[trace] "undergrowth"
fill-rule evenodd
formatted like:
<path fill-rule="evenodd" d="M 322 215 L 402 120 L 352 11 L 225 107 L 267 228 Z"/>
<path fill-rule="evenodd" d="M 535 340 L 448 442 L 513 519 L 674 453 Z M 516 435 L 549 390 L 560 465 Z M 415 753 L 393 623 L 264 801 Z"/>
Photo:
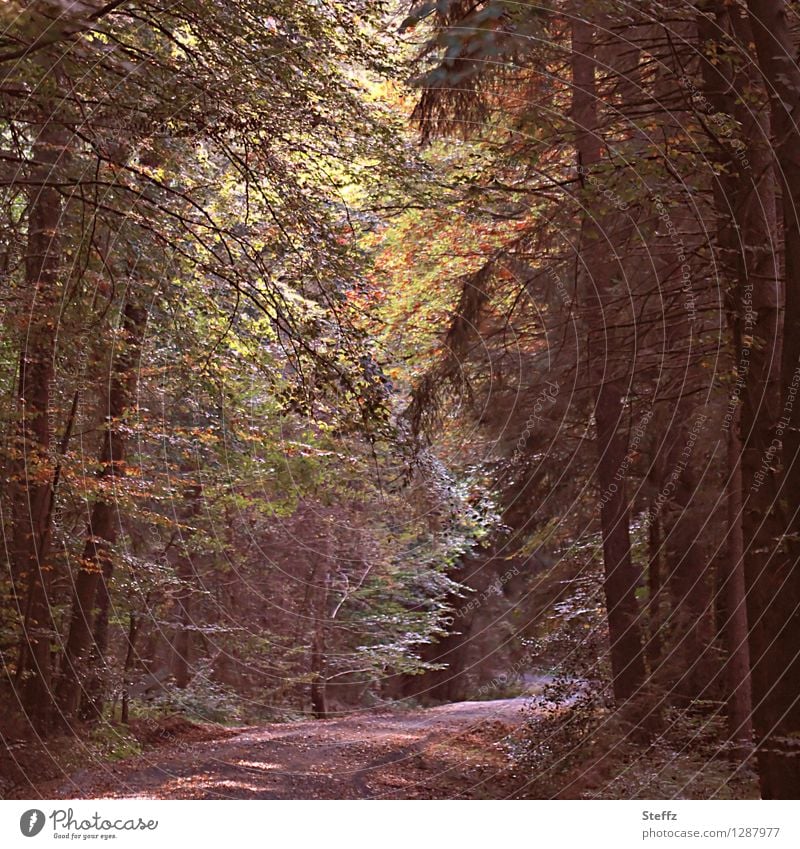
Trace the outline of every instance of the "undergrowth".
<path fill-rule="evenodd" d="M 513 771 L 523 788 L 519 795 L 529 798 L 610 799 L 723 799 L 758 798 L 757 781 L 751 765 L 738 762 L 726 741 L 725 720 L 718 704 L 695 703 L 684 709 L 670 705 L 656 692 L 647 693 L 620 709 L 613 705 L 607 684 L 562 677 L 533 700 L 527 722 L 509 745 Z"/>

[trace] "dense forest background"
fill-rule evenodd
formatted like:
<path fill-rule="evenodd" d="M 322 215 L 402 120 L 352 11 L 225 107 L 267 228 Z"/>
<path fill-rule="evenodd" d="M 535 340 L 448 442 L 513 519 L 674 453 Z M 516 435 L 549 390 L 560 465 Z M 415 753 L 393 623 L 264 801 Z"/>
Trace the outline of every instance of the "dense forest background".
<path fill-rule="evenodd" d="M 63 768 L 77 742 L 99 760 L 139 744 L 127 729 L 176 713 L 203 722 L 250 724 L 343 716 L 375 707 L 428 705 L 520 694 L 536 675 L 548 683 L 506 756 L 529 796 L 581 795 L 575 776 L 595 772 L 594 795 L 800 795 L 800 402 L 800 67 L 800 4 L 786 0 L 549 0 L 541 3 L 471 0 L 426 2 L 243 0 L 10 0 L 0 6 L 0 513 L 1 794 L 44 776 L 43 753 Z"/>

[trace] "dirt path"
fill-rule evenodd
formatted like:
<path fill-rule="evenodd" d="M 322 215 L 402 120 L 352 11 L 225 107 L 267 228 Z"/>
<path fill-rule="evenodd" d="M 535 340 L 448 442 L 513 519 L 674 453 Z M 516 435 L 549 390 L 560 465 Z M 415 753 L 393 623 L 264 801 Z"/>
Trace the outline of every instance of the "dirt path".
<path fill-rule="evenodd" d="M 501 743 L 524 719 L 523 710 L 529 699 L 516 699 L 457 703 L 429 709 L 362 714 L 331 720 L 268 725 L 245 729 L 225 739 L 164 748 L 105 769 L 79 772 L 55 790 L 57 798 L 293 799 L 406 798 L 501 798 L 513 792 Z"/>

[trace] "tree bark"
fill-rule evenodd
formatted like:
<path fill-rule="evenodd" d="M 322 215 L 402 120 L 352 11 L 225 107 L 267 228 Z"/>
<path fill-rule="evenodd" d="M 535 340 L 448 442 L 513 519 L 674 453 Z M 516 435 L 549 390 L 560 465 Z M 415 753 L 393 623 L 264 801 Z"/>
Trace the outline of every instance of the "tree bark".
<path fill-rule="evenodd" d="M 125 474 L 125 438 L 122 424 L 135 396 L 137 381 L 137 366 L 147 315 L 146 309 L 130 296 L 124 307 L 122 319 L 122 351 L 114 358 L 109 389 L 106 428 L 100 455 L 99 478 L 104 488 L 92 510 L 81 564 L 76 578 L 71 617 L 58 692 L 58 699 L 63 718 L 68 722 L 76 716 L 87 681 L 90 655 L 95 645 L 93 639 L 98 589 L 101 584 L 105 593 L 113 570 L 112 551 L 118 532 L 117 508 L 113 500 L 115 479 Z M 99 663 L 106 659 L 99 655 Z"/>
<path fill-rule="evenodd" d="M 316 597 L 316 602 L 314 606 L 314 615 L 310 657 L 310 670 L 311 674 L 310 693 L 312 712 L 316 719 L 326 719 L 328 715 L 328 707 L 326 689 L 326 673 L 327 659 L 326 636 L 327 628 L 330 566 L 328 558 L 325 555 L 321 578 L 314 590 Z"/>
<path fill-rule="evenodd" d="M 702 515 L 697 481 L 688 466 L 680 474 L 674 494 L 674 504 L 678 511 L 667 538 L 668 561 L 673 564 L 668 583 L 671 599 L 670 629 L 675 638 L 670 654 L 680 667 L 673 679 L 673 692 L 684 705 L 707 697 L 707 689 L 714 676 L 711 664 L 713 629 L 713 604 L 707 553 L 703 544 Z"/>
<path fill-rule="evenodd" d="M 590 375 L 596 389 L 595 402 L 596 437 L 598 456 L 597 476 L 601 494 L 601 526 L 604 562 L 604 588 L 608 617 L 614 697 L 620 702 L 630 699 L 646 679 L 639 607 L 635 594 L 640 575 L 631 558 L 629 509 L 623 474 L 628 446 L 622 425 L 626 367 L 617 367 L 613 327 L 608 324 L 614 260 L 609 256 L 608 239 L 614 230 L 613 221 L 596 221 L 587 213 L 582 222 L 579 259 L 583 267 L 581 291 L 589 335 Z M 573 83 L 572 118 L 575 125 L 578 167 L 588 172 L 600 164 L 601 158 L 597 108 L 595 32 L 592 24 L 576 16 L 572 24 L 572 65 Z M 587 196 L 587 208 L 592 208 Z"/>
<path fill-rule="evenodd" d="M 192 623 L 192 601 L 195 593 L 196 575 L 189 544 L 193 532 L 190 528 L 181 534 L 181 550 L 175 567 L 180 586 L 175 600 L 177 609 L 177 626 L 172 645 L 173 671 L 176 686 L 182 689 L 187 687 L 191 681 Z M 186 488 L 184 496 L 189 505 L 186 513 L 188 521 L 193 523 L 200 513 L 202 501 L 202 485 L 194 484 Z M 190 474 L 190 468 L 183 470 Z"/>
<path fill-rule="evenodd" d="M 141 623 L 141 618 L 135 613 L 131 612 L 129 615 L 129 623 L 127 639 L 127 646 L 126 655 L 123 667 L 123 675 L 121 705 L 121 716 L 120 721 L 124 724 L 128 724 L 129 720 L 129 706 L 130 696 L 131 674 L 133 670 L 136 654 L 135 648 Z"/>
<path fill-rule="evenodd" d="M 794 402 L 800 355 L 800 223 L 796 206 L 800 191 L 800 78 L 783 0 L 748 0 L 749 21 L 758 61 L 771 101 L 771 148 L 762 145 L 767 166 L 772 159 L 782 200 L 782 229 L 767 224 L 762 240 L 749 245 L 765 265 L 776 264 L 775 250 L 765 251 L 776 231 L 782 234 L 786 276 L 784 326 L 780 334 L 780 291 L 773 281 L 777 274 L 754 273 L 752 282 L 756 337 L 763 343 L 751 346 L 742 416 L 743 534 L 755 735 L 762 797 L 796 799 L 800 793 L 800 620 L 799 519 L 795 502 L 800 482 L 800 405 Z M 770 392 L 771 363 L 763 361 L 781 349 L 781 393 Z M 757 137 L 756 128 L 744 128 L 745 138 Z M 764 217 L 753 201 L 756 221 Z M 762 165 L 753 163 L 753 172 Z"/>
<path fill-rule="evenodd" d="M 725 617 L 723 631 L 727 656 L 725 668 L 728 698 L 727 709 L 728 735 L 735 748 L 734 754 L 742 761 L 751 754 L 753 740 L 751 679 L 744 565 L 744 539 L 742 521 L 742 452 L 739 432 L 740 420 L 738 403 L 728 435 L 728 457 L 729 477 L 727 487 L 727 549 L 719 589 L 723 593 Z"/>
<path fill-rule="evenodd" d="M 18 401 L 20 419 L 17 444 L 18 455 L 13 535 L 15 552 L 12 572 L 18 586 L 27 584 L 20 655 L 17 673 L 22 707 L 33 726 L 43 733 L 49 729 L 51 714 L 51 640 L 55 632 L 49 595 L 53 566 L 45 557 L 52 512 L 53 478 L 50 461 L 51 439 L 50 413 L 56 330 L 56 307 L 60 285 L 60 237 L 62 206 L 61 195 L 53 185 L 65 147 L 63 127 L 49 121 L 41 127 L 33 149 L 32 183 L 38 184 L 31 197 L 26 256 L 26 282 L 31 296 L 23 333 L 19 372 Z"/>

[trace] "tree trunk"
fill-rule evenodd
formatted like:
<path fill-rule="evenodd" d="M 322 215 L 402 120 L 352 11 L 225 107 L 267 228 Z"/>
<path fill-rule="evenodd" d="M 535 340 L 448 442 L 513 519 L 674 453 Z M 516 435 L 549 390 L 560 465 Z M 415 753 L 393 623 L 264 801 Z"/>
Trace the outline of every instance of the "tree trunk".
<path fill-rule="evenodd" d="M 172 643 L 172 669 L 176 686 L 182 689 L 187 687 L 191 681 L 192 623 L 192 603 L 195 593 L 196 573 L 189 542 L 195 531 L 190 527 L 181 532 L 181 550 L 174 568 L 180 584 L 175 600 L 177 617 L 177 624 Z M 188 523 L 194 523 L 200 513 L 202 504 L 202 485 L 198 483 L 187 486 L 184 492 L 184 498 L 187 504 L 185 512 Z M 182 470 L 188 474 L 192 470 L 188 467 Z"/>
<path fill-rule="evenodd" d="M 124 307 L 122 321 L 122 351 L 114 358 L 109 389 L 106 429 L 101 450 L 99 475 L 104 491 L 93 507 L 81 564 L 76 578 L 69 632 L 66 644 L 61 679 L 58 690 L 58 699 L 63 718 L 68 722 L 76 715 L 90 670 L 89 659 L 95 645 L 93 639 L 98 588 L 102 584 L 103 592 L 108 592 L 108 582 L 113 570 L 111 556 L 118 532 L 117 508 L 113 500 L 115 478 L 124 475 L 125 443 L 123 420 L 130 407 L 136 392 L 137 366 L 147 315 L 145 308 L 129 297 Z M 106 661 L 98 652 L 100 666 Z"/>
<path fill-rule="evenodd" d="M 126 655 L 123 667 L 122 695 L 121 700 L 121 722 L 128 725 L 129 719 L 129 708 L 131 677 L 132 672 L 136 655 L 135 647 L 140 627 L 141 619 L 137 614 L 131 612 L 129 615 L 129 623 L 127 639 L 127 646 Z"/>
<path fill-rule="evenodd" d="M 741 414 L 743 510 L 743 540 L 755 732 L 762 794 L 765 798 L 796 798 L 800 792 L 800 758 L 797 753 L 800 718 L 800 580 L 797 565 L 797 516 L 793 505 L 800 482 L 798 461 L 800 408 L 790 397 L 800 359 L 800 229 L 795 205 L 800 194 L 800 132 L 795 122 L 800 114 L 800 77 L 782 0 L 748 0 L 749 24 L 730 11 L 742 45 L 755 41 L 758 62 L 772 100 L 770 122 L 736 103 L 752 171 L 724 189 L 734 199 L 737 230 L 728 241 L 736 243 L 740 271 L 735 316 L 742 341 L 738 346 L 737 378 L 745 384 Z M 783 201 L 783 240 L 786 279 L 784 333 L 780 326 L 780 287 L 775 234 L 772 176 L 777 173 Z M 778 390 L 774 363 L 781 357 L 783 398 Z M 786 545 L 778 543 L 785 532 Z M 774 473 L 782 465 L 783 475 Z"/>
<path fill-rule="evenodd" d="M 735 754 L 742 760 L 751 754 L 753 737 L 752 714 L 752 698 L 744 565 L 744 540 L 742 522 L 742 484 L 739 404 L 737 403 L 728 436 L 728 457 L 729 477 L 727 487 L 727 551 L 722 563 L 725 572 L 720 576 L 719 591 L 723 594 L 725 617 L 723 628 L 727 658 L 725 670 L 728 696 L 727 713 L 729 738 L 735 747 Z"/>
<path fill-rule="evenodd" d="M 113 571 L 111 559 L 103 562 L 101 578 L 97 586 L 96 599 L 96 615 L 94 625 L 92 642 L 86 669 L 86 682 L 81 695 L 79 711 L 80 718 L 85 721 L 95 721 L 102 718 L 108 686 L 109 671 L 108 667 L 109 619 L 111 601 L 109 587 Z"/>
<path fill-rule="evenodd" d="M 583 267 L 581 293 L 590 340 L 590 377 L 596 389 L 595 403 L 598 461 L 597 473 L 601 496 L 601 525 L 604 561 L 604 588 L 608 617 L 614 697 L 620 702 L 631 698 L 644 683 L 645 671 L 640 612 L 635 594 L 640 575 L 631 558 L 629 509 L 623 474 L 628 447 L 623 425 L 626 365 L 621 368 L 614 361 L 619 352 L 615 350 L 614 329 L 607 324 L 612 312 L 610 302 L 614 262 L 610 256 L 607 240 L 615 228 L 612 221 L 595 221 L 587 213 L 582 224 L 579 259 Z M 600 164 L 601 152 L 598 129 L 594 26 L 576 16 L 572 24 L 572 62 L 573 84 L 572 117 L 575 127 L 577 160 L 582 175 Z M 587 207 L 591 209 L 591 201 L 587 194 Z"/>
<path fill-rule="evenodd" d="M 699 34 L 710 42 L 712 59 L 701 63 L 709 102 L 720 112 L 734 116 L 741 126 L 741 140 L 725 138 L 719 146 L 724 171 L 715 180 L 714 193 L 720 222 L 717 238 L 721 253 L 721 266 L 733 285 L 730 310 L 735 362 L 735 384 L 726 417 L 729 459 L 728 508 L 728 562 L 721 586 L 725 595 L 727 663 L 730 735 L 743 755 L 752 746 L 752 720 L 746 702 L 751 699 L 750 662 L 746 601 L 748 583 L 757 583 L 769 574 L 781 527 L 774 509 L 779 482 L 771 472 L 765 476 L 761 466 L 772 442 L 779 395 L 779 368 L 781 344 L 779 247 L 773 242 L 777 231 L 775 187 L 770 152 L 770 120 L 766 108 L 759 110 L 753 92 L 763 95 L 763 84 L 751 63 L 748 50 L 754 36 L 749 22 L 740 9 L 714 0 L 715 22 L 704 16 L 699 17 Z M 731 40 L 738 43 L 742 55 L 731 60 L 726 58 Z M 730 41 L 719 38 L 726 31 Z M 735 155 L 742 149 L 746 156 Z"/>
<path fill-rule="evenodd" d="M 608 617 L 614 694 L 616 700 L 621 701 L 631 698 L 644 681 L 645 673 L 639 609 L 635 593 L 641 575 L 632 562 L 629 523 L 630 519 L 624 480 L 617 481 L 618 472 L 623 466 L 627 453 L 627 445 L 620 431 L 620 419 L 622 415 L 622 394 L 617 386 L 605 383 L 601 386 L 595 410 L 599 456 L 598 467 L 598 479 L 603 497 L 601 508 L 601 522 L 604 562 L 604 590 Z"/>
<path fill-rule="evenodd" d="M 47 122 L 40 130 L 33 149 L 32 182 L 35 186 L 31 199 L 26 257 L 26 283 L 31 296 L 27 311 L 20 358 L 18 400 L 20 419 L 17 448 L 19 458 L 16 475 L 17 492 L 14 515 L 14 561 L 12 571 L 18 585 L 27 584 L 20 655 L 17 673 L 22 707 L 33 726 L 43 732 L 49 729 L 51 710 L 51 642 L 54 632 L 48 589 L 51 582 L 53 566 L 45 558 L 52 512 L 53 479 L 50 467 L 51 429 L 49 418 L 56 330 L 55 312 L 60 284 L 60 234 L 62 207 L 61 194 L 48 183 L 53 180 L 65 148 L 63 127 Z"/>
<path fill-rule="evenodd" d="M 318 719 L 325 719 L 328 715 L 326 696 L 325 671 L 325 647 L 324 624 L 317 617 L 312 638 L 310 665 L 311 674 L 310 695 L 313 716 Z"/>
<path fill-rule="evenodd" d="M 181 589 L 177 602 L 179 609 L 178 629 L 173 642 L 173 673 L 176 686 L 181 689 L 187 688 L 191 680 L 191 653 L 192 649 L 190 628 L 191 622 L 191 588 Z"/>
<path fill-rule="evenodd" d="M 326 650 L 326 634 L 327 630 L 330 569 L 329 559 L 326 555 L 322 568 L 322 576 L 314 590 L 316 597 L 316 602 L 314 606 L 314 616 L 310 660 L 310 670 L 311 674 L 310 693 L 312 712 L 315 718 L 324 719 L 328 718 L 328 707 L 326 695 L 326 667 L 327 663 Z"/>

